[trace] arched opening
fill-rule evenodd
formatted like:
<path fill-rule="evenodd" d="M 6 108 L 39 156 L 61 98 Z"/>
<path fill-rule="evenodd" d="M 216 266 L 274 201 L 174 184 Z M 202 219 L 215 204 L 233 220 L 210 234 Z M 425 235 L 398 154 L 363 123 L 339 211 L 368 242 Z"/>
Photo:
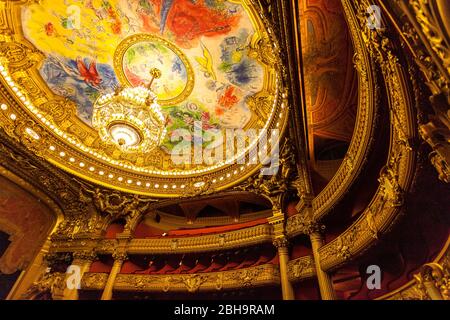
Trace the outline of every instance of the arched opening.
<path fill-rule="evenodd" d="M 0 268 L 0 300 L 4 300 L 7 296 L 20 274 L 19 270 L 11 274 L 7 274 L 2 272 Z M 11 243 L 12 242 L 8 239 L 10 235 L 2 231 L 0 231 L 0 258 L 2 257 Z"/>

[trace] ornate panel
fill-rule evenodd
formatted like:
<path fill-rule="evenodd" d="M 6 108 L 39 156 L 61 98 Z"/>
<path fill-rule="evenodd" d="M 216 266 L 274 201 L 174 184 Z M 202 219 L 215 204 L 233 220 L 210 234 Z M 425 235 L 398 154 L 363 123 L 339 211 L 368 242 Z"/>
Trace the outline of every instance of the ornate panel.
<path fill-rule="evenodd" d="M 269 225 L 261 225 L 259 226 L 219 234 L 191 237 L 143 239 L 130 239 L 126 246 L 126 251 L 130 254 L 184 253 L 197 252 L 206 252 L 220 250 L 225 250 L 271 242 L 272 240 L 272 227 Z M 51 252 L 64 252 L 83 251 L 87 245 L 95 248 L 96 252 L 101 253 L 113 253 L 119 244 L 119 240 L 112 239 L 106 240 L 86 238 L 76 239 L 70 240 L 59 240 L 55 239 L 52 243 L 51 248 Z"/>
<path fill-rule="evenodd" d="M 118 291 L 171 292 L 186 292 L 193 293 L 201 291 L 217 291 L 231 289 L 236 289 L 250 287 L 268 286 L 269 285 L 278 286 L 280 280 L 278 266 L 272 265 L 262 265 L 256 267 L 231 271 L 200 274 L 160 275 L 131 275 L 119 274 L 116 279 L 114 290 Z M 82 288 L 86 290 L 100 290 L 104 288 L 107 278 L 107 274 L 91 273 L 86 273 L 82 280 Z"/>

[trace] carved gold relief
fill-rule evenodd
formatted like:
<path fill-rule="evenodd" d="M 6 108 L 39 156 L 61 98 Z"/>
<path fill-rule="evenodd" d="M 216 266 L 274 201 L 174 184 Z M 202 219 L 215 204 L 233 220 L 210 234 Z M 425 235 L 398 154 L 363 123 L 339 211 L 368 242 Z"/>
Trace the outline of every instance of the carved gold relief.
<path fill-rule="evenodd" d="M 274 265 L 262 265 L 255 267 L 232 271 L 185 275 L 149 275 L 119 274 L 116 279 L 114 287 L 114 291 L 133 291 L 138 290 L 142 292 L 180 292 L 195 293 L 199 291 L 216 291 L 246 287 L 254 287 L 268 285 L 275 285 L 279 283 L 279 274 L 278 267 Z M 107 274 L 93 273 L 86 273 L 83 278 L 82 283 L 82 288 L 86 290 L 101 290 L 105 286 L 107 278 Z"/>
<path fill-rule="evenodd" d="M 290 281 L 295 282 L 316 276 L 316 270 L 314 260 L 312 256 L 306 256 L 293 260 L 291 260 L 288 265 L 288 273 Z"/>
<path fill-rule="evenodd" d="M 43 299 L 41 296 L 48 293 L 53 300 L 62 300 L 63 292 L 66 287 L 65 278 L 65 273 L 54 272 L 56 273 L 47 273 L 43 275 L 40 279 L 32 284 L 32 285 L 23 296 L 22 299 L 32 300 L 36 300 Z"/>

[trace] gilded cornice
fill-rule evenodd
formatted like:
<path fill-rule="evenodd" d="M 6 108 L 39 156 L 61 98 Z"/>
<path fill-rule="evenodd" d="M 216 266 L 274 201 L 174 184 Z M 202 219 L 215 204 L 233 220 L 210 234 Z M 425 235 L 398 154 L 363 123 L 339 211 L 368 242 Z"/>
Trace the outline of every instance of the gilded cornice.
<path fill-rule="evenodd" d="M 232 271 L 192 274 L 168 275 L 147 275 L 125 274 L 119 274 L 116 279 L 114 286 L 114 291 L 167 292 L 186 292 L 191 293 L 216 291 L 274 285 L 279 285 L 280 279 L 278 266 L 270 264 L 260 266 Z M 100 273 L 86 273 L 83 277 L 81 285 L 82 289 L 87 290 L 101 290 L 105 287 L 108 275 Z"/>
<path fill-rule="evenodd" d="M 409 0 L 405 1 L 389 0 L 375 0 L 383 9 L 386 16 L 397 30 L 404 41 L 406 47 L 414 58 L 416 63 L 422 71 L 433 94 L 439 94 L 444 93 L 449 101 L 450 67 L 450 25 L 448 21 L 447 13 L 449 8 L 448 2 L 444 0 L 424 1 L 426 0 Z M 403 15 L 397 17 L 397 13 Z"/>
<path fill-rule="evenodd" d="M 125 248 L 128 254 L 147 254 L 184 253 L 207 252 L 222 250 L 234 249 L 246 246 L 272 242 L 272 227 L 267 224 L 224 233 L 192 237 L 149 238 L 147 239 L 130 239 Z M 118 239 L 108 239 L 76 238 L 71 240 L 65 239 L 53 239 L 50 252 L 75 252 L 85 250 L 86 246 L 94 247 L 95 252 L 102 254 L 112 254 L 119 244 Z"/>
<path fill-rule="evenodd" d="M 53 237 L 56 240 L 69 240 L 77 238 L 82 238 L 101 239 L 103 234 L 111 222 L 122 217 L 126 222 L 124 233 L 131 237 L 136 227 L 148 213 L 155 213 L 157 210 L 166 206 L 174 205 L 195 200 L 208 201 L 208 199 L 215 199 L 221 197 L 246 196 L 256 197 L 252 193 L 229 191 L 210 195 L 196 196 L 191 198 L 175 199 L 170 198 L 166 199 L 159 199 L 142 196 L 99 187 L 79 180 L 73 179 L 74 184 L 77 186 L 78 192 L 77 202 L 85 209 L 79 211 L 79 215 L 70 215 L 59 227 Z M 221 221 L 226 221 L 223 217 Z M 201 227 L 200 223 L 197 227 Z"/>

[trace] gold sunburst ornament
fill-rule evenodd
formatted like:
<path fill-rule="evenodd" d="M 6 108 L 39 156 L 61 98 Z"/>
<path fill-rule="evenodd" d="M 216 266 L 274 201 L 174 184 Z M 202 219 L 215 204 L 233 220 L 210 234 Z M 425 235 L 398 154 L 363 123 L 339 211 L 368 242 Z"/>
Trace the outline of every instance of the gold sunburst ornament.
<path fill-rule="evenodd" d="M 157 97 L 151 89 L 153 81 L 161 77 L 161 70 L 154 68 L 150 70 L 151 79 L 148 85 L 144 86 L 120 88 L 113 93 L 104 94 L 97 99 L 94 105 L 92 124 L 104 142 L 118 145 L 123 151 L 132 152 L 150 152 L 161 144 L 167 132 L 165 126 L 166 122 L 161 110 L 160 106 L 157 102 Z"/>

